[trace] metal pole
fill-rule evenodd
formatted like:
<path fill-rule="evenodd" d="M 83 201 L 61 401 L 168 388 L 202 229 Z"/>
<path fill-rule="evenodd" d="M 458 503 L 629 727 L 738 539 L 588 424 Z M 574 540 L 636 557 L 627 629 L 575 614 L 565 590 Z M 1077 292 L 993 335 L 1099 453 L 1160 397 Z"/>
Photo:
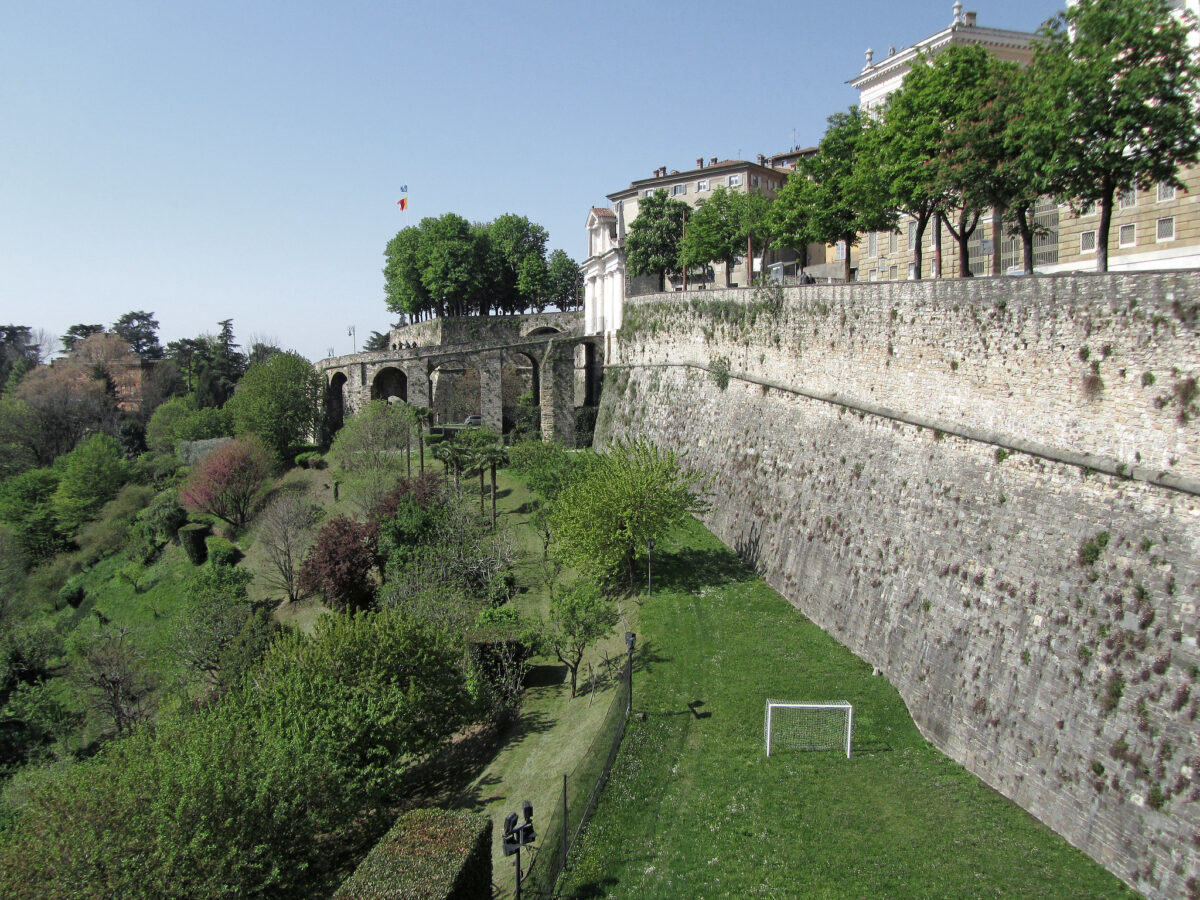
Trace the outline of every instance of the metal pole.
<path fill-rule="evenodd" d="M 518 844 L 516 851 L 516 859 L 515 863 L 516 873 L 515 900 L 520 900 L 521 896 L 521 860 L 520 847 Z"/>

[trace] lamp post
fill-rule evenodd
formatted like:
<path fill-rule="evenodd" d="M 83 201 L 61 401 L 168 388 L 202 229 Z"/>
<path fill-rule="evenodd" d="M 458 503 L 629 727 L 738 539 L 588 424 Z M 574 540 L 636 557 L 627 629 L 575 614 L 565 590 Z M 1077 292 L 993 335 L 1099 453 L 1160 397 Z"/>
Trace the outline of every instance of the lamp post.
<path fill-rule="evenodd" d="M 515 866 L 516 875 L 515 900 L 520 900 L 522 877 L 520 851 L 522 846 L 531 845 L 536 839 L 536 835 L 532 821 L 533 809 L 530 801 L 524 801 L 522 807 L 524 822 L 519 824 L 517 813 L 509 813 L 505 819 L 502 841 L 502 848 L 505 856 L 516 855 Z"/>
<path fill-rule="evenodd" d="M 627 711 L 627 715 L 632 714 L 632 661 L 636 638 L 636 633 L 626 631 L 625 636 L 625 640 L 627 648 L 627 684 L 628 688 Z"/>

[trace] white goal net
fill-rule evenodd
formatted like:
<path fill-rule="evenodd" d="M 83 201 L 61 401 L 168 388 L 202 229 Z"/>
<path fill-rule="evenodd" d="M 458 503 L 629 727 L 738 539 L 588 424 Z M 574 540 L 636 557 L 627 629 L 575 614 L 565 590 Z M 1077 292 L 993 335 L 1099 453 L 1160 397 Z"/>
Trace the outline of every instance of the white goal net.
<path fill-rule="evenodd" d="M 764 730 L 767 756 L 772 754 L 773 749 L 792 749 L 808 751 L 831 750 L 844 750 L 847 758 L 851 757 L 851 741 L 853 722 L 853 706 L 847 702 L 833 703 L 800 703 L 767 699 Z"/>

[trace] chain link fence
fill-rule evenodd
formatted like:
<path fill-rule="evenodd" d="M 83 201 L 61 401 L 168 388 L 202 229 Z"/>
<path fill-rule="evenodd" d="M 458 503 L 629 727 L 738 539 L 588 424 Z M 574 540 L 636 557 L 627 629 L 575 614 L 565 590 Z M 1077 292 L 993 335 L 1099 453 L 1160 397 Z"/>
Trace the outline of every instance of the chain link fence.
<path fill-rule="evenodd" d="M 547 900 L 556 896 L 556 886 L 570 852 L 592 812 L 613 764 L 623 736 L 630 707 L 630 661 L 627 655 L 621 664 L 617 684 L 603 722 L 587 751 L 573 770 L 563 776 L 561 798 L 554 813 L 539 829 L 539 839 L 535 854 L 521 886 L 521 898 L 543 898 Z"/>

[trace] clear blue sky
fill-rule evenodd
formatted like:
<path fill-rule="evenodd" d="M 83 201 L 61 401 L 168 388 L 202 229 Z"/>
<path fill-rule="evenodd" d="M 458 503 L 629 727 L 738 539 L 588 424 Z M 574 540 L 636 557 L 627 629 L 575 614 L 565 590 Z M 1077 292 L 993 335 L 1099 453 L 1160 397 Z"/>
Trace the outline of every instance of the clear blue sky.
<path fill-rule="evenodd" d="M 205 0 L 1 1 L 0 17 L 0 320 L 61 333 L 74 322 L 110 324 L 130 309 L 155 312 L 162 342 L 216 330 L 217 321 L 231 317 L 240 343 L 267 337 L 312 359 L 351 351 L 350 325 L 361 340 L 394 320 L 383 303 L 381 267 L 384 245 L 400 227 L 451 211 L 480 222 L 511 211 L 547 227 L 551 244 L 582 260 L 587 209 L 659 166 L 687 170 L 697 157 L 752 158 L 818 142 L 828 116 L 857 100 L 846 82 L 862 68 L 865 48 L 904 47 L 950 24 L 952 0 L 871 0 L 859 3 L 761 2 L 472 2 Z M 980 25 L 1033 31 L 1063 4 L 1054 0 L 977 0 Z M 408 220 L 395 204 L 408 186 Z"/>

